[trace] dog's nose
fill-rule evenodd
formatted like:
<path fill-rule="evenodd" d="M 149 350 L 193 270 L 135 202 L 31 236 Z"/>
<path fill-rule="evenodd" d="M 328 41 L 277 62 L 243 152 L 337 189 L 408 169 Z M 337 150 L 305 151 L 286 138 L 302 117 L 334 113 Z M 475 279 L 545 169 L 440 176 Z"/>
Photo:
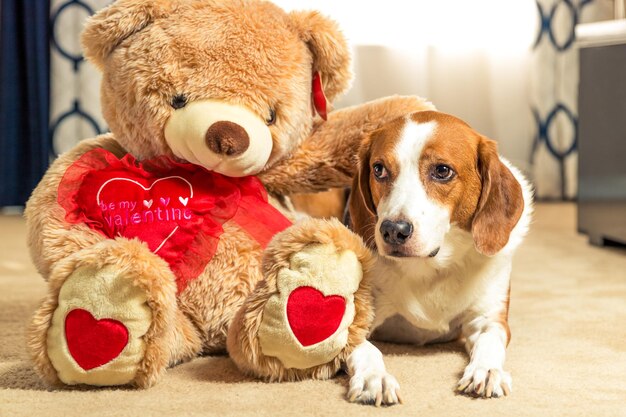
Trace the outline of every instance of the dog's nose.
<path fill-rule="evenodd" d="M 249 146 L 249 137 L 245 129 L 241 126 L 235 123 L 228 121 L 219 121 L 212 124 L 207 131 L 205 135 L 205 141 L 210 150 L 220 155 L 236 156 L 245 152 Z"/>
<path fill-rule="evenodd" d="M 382 222 L 380 227 L 380 231 L 382 235 L 385 242 L 389 244 L 397 245 L 404 244 L 411 235 L 413 230 L 412 224 L 405 221 L 399 221 L 395 222 L 388 220 Z"/>

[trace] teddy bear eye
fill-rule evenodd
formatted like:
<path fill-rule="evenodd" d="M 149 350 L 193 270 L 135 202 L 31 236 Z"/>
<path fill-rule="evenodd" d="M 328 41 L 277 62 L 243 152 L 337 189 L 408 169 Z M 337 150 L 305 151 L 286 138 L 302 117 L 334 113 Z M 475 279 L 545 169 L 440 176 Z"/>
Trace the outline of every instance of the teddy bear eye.
<path fill-rule="evenodd" d="M 275 124 L 276 120 L 276 112 L 274 109 L 270 109 L 269 117 L 266 120 L 266 124 L 269 126 Z"/>
<path fill-rule="evenodd" d="M 178 95 L 174 96 L 171 102 L 171 106 L 175 109 L 179 109 L 185 107 L 185 104 L 186 106 L 188 100 L 186 96 L 182 94 L 176 94 Z"/>

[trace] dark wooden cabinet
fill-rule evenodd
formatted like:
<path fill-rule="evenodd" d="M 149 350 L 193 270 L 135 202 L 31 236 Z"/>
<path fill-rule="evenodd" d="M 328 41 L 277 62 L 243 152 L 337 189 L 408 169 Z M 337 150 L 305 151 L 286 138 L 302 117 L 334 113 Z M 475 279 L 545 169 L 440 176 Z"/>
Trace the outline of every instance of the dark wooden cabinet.
<path fill-rule="evenodd" d="M 578 102 L 579 159 L 578 226 L 579 231 L 587 234 L 593 244 L 602 245 L 610 241 L 626 244 L 626 29 L 623 42 L 614 39 L 610 42 L 602 41 L 588 41 L 581 43 L 579 51 L 580 69 L 580 78 Z"/>

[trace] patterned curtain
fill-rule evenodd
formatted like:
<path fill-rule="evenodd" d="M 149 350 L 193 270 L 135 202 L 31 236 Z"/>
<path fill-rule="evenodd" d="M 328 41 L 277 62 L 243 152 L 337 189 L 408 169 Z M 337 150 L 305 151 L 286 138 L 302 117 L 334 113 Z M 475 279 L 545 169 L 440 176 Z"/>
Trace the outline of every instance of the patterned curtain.
<path fill-rule="evenodd" d="M 577 109 L 578 53 L 575 47 L 575 24 L 611 19 L 613 15 L 614 0 L 536 0 L 536 8 L 539 22 L 531 62 L 530 97 L 535 126 L 535 132 L 531 152 L 531 171 L 538 197 L 550 199 L 571 199 L 577 196 Z M 50 138 L 53 151 L 58 154 L 70 148 L 80 140 L 103 132 L 107 129 L 100 110 L 99 93 L 100 75 L 94 67 L 85 63 L 80 52 L 79 36 L 86 18 L 96 10 L 109 4 L 112 0 L 52 0 L 51 11 L 51 85 Z"/>
<path fill-rule="evenodd" d="M 86 18 L 99 9 L 109 4 L 112 0 L 52 0 L 51 9 L 51 98 L 50 121 L 50 138 L 54 153 L 58 154 L 71 148 L 80 140 L 93 137 L 107 130 L 100 108 L 99 90 L 100 84 L 100 74 L 93 65 L 86 63 L 82 56 L 80 45 L 80 35 Z"/>
<path fill-rule="evenodd" d="M 537 197 L 547 199 L 574 199 L 577 194 L 577 146 L 578 130 L 577 107 L 578 71 L 578 51 L 575 47 L 575 25 L 582 23 L 613 19 L 614 0 L 536 0 L 539 19 L 538 31 L 533 51 L 531 81 L 531 102 L 536 128 L 531 154 L 531 166 Z"/>

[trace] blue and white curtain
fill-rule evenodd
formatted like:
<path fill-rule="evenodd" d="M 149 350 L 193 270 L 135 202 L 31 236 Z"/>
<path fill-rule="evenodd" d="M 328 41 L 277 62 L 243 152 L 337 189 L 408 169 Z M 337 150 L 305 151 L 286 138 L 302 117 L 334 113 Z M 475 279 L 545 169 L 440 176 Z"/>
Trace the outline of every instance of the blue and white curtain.
<path fill-rule="evenodd" d="M 614 0 L 536 0 L 539 22 L 531 66 L 531 101 L 532 111 L 536 125 L 531 157 L 531 168 L 537 197 L 547 199 L 574 199 L 577 194 L 577 150 L 578 128 L 577 108 L 578 72 L 578 51 L 575 46 L 575 24 L 613 19 Z"/>
<path fill-rule="evenodd" d="M 99 90 L 100 86 L 100 75 L 96 68 L 83 59 L 80 43 L 80 35 L 86 19 L 97 10 L 109 4 L 113 0 L 51 0 L 50 16 L 51 22 L 51 74 L 50 134 L 53 151 L 56 155 L 71 148 L 80 140 L 92 137 L 107 130 L 100 108 Z"/>

